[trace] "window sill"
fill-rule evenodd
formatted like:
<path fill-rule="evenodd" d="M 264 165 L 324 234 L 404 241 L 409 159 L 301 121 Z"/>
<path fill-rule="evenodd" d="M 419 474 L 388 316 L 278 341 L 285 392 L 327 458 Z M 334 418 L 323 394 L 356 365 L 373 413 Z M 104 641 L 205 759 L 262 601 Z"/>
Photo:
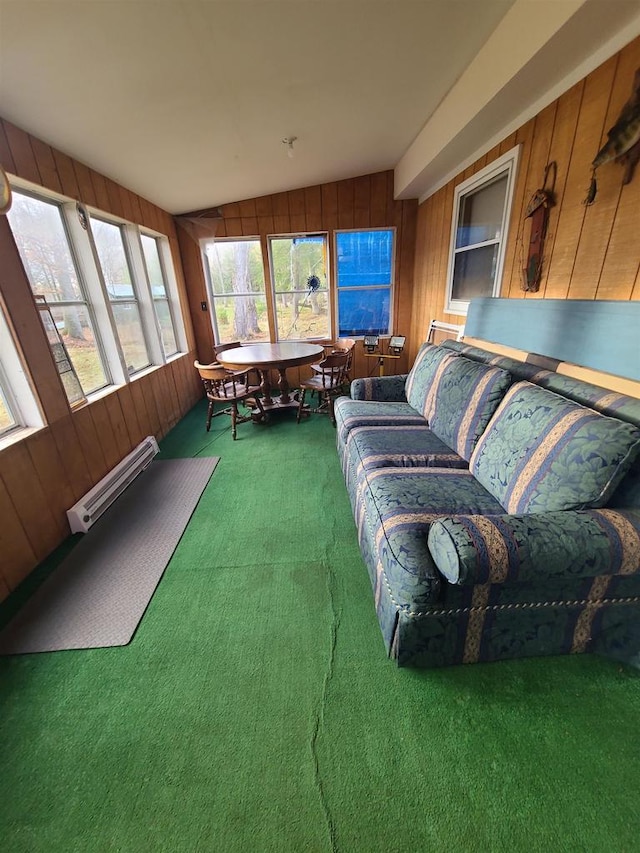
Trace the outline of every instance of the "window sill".
<path fill-rule="evenodd" d="M 38 426 L 36 427 L 25 427 L 17 428 L 6 434 L 0 437 L 0 452 L 17 443 L 24 440 L 34 434 L 45 428 L 44 426 Z"/>

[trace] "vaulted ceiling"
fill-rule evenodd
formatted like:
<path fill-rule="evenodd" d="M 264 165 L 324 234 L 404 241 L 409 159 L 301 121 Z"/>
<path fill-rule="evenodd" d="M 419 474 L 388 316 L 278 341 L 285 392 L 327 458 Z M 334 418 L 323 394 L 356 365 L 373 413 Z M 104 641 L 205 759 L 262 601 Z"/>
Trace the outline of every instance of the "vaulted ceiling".
<path fill-rule="evenodd" d="M 640 31 L 640 0 L 197 0 L 54 0 L 0 0 L 0 115 L 173 213 L 200 209 L 250 197 L 395 168 L 397 195 L 419 196 L 557 86 L 608 51 L 612 53 Z M 296 136 L 291 159 L 281 139 Z"/>

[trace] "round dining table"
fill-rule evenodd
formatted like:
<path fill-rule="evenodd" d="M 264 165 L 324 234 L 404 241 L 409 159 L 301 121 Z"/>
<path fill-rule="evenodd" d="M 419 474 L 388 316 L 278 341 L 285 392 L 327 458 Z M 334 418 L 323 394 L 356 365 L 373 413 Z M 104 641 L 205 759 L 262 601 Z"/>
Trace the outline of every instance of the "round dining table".
<path fill-rule="evenodd" d="M 217 360 L 226 367 L 235 370 L 254 368 L 261 372 L 262 379 L 263 407 L 267 410 L 298 407 L 298 399 L 291 395 L 286 373 L 288 368 L 310 364 L 319 360 L 324 356 L 324 348 L 317 344 L 294 342 L 281 342 L 276 344 L 268 343 L 249 344 L 223 351 L 217 356 Z M 280 392 L 279 396 L 272 396 L 269 379 L 269 369 L 276 369 L 279 375 L 278 386 Z"/>

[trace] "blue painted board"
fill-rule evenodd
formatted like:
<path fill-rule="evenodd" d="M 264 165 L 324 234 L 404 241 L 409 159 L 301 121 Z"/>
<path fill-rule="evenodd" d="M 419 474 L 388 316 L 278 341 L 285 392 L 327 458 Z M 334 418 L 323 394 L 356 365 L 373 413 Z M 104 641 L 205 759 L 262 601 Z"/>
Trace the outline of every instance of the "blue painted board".
<path fill-rule="evenodd" d="M 640 381 L 640 301 L 535 299 L 478 298 L 471 300 L 465 326 L 465 335 L 512 347 L 620 376 Z"/>

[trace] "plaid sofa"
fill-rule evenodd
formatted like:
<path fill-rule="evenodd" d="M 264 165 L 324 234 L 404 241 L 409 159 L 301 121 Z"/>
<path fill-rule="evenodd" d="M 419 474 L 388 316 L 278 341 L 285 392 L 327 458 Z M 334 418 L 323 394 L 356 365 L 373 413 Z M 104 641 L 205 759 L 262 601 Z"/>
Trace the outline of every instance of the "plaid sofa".
<path fill-rule="evenodd" d="M 350 396 L 336 400 L 337 447 L 355 519 L 361 551 L 370 576 L 378 619 L 389 655 L 400 665 L 427 667 L 529 656 L 597 651 L 633 662 L 640 654 L 640 400 L 454 341 L 422 346 L 409 375 L 354 380 Z"/>

